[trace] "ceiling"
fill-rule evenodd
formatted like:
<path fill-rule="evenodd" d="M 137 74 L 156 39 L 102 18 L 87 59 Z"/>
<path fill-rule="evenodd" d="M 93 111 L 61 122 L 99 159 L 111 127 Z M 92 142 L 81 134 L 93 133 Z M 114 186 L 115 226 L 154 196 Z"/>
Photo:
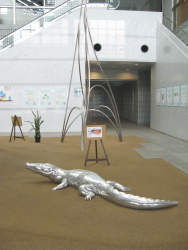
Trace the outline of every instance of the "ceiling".
<path fill-rule="evenodd" d="M 100 61 L 100 64 L 103 70 L 150 70 L 152 65 L 155 63 L 147 62 L 131 62 L 113 61 Z M 91 72 L 94 71 L 98 70 L 100 69 L 98 63 L 93 61 L 90 61 L 90 68 Z"/>
<path fill-rule="evenodd" d="M 151 70 L 152 65 L 154 65 L 154 63 L 148 62 L 131 62 L 113 61 L 100 61 L 100 65 L 101 65 L 103 71 L 114 71 L 114 74 L 116 74 L 116 70 L 124 71 L 128 71 L 129 70 L 131 71 L 136 70 L 134 71 L 143 70 Z M 133 81 L 135 80 L 127 78 L 125 79 L 108 79 L 108 81 L 111 85 L 112 86 L 114 81 L 116 86 L 118 85 L 119 86 Z M 98 71 L 102 71 L 101 70 L 97 62 L 95 61 L 90 61 L 90 73 Z M 97 79 L 91 79 L 91 86 L 98 84 L 99 81 L 101 85 L 106 84 L 106 80 L 105 82 L 104 79 L 99 79 L 95 78 Z M 119 85 L 118 84 L 119 81 Z"/>

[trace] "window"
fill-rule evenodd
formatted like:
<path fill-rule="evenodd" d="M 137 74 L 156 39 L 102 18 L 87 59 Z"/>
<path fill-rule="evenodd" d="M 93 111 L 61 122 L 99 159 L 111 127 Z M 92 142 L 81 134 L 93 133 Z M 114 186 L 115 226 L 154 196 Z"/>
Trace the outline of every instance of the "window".
<path fill-rule="evenodd" d="M 6 15 L 8 13 L 8 9 L 6 8 L 0 8 L 0 14 L 1 14 L 4 15 L 2 14 Z"/>

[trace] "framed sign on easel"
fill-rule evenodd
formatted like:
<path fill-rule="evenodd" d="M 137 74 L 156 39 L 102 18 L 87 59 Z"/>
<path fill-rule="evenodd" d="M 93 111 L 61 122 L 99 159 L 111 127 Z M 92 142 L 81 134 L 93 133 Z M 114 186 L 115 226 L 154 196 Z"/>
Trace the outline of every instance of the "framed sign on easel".
<path fill-rule="evenodd" d="M 99 160 L 100 161 L 107 161 L 108 165 L 110 165 L 106 152 L 104 147 L 103 140 L 106 136 L 106 125 L 87 125 L 85 126 L 84 127 L 84 136 L 85 140 L 89 140 L 89 142 L 86 157 L 84 166 L 86 166 L 87 162 L 90 161 L 96 161 L 97 164 Z M 88 158 L 91 144 L 92 141 L 95 141 L 95 154 L 96 158 L 90 159 Z M 97 141 L 100 141 L 101 143 L 102 148 L 104 152 L 106 158 L 98 158 L 98 154 Z"/>
<path fill-rule="evenodd" d="M 14 141 L 15 139 L 16 138 L 22 138 L 25 142 L 25 139 L 21 129 L 22 124 L 22 120 L 21 117 L 17 117 L 15 114 L 12 118 L 11 116 L 12 124 L 12 128 L 9 142 L 11 142 L 11 140 L 13 132 L 14 132 Z M 20 130 L 22 136 L 16 136 L 16 126 L 18 126 Z"/>

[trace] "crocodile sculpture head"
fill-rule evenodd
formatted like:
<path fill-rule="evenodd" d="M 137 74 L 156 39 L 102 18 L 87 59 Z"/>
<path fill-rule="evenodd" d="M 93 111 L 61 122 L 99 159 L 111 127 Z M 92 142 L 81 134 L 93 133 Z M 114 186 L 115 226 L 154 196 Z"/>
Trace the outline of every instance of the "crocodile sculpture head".
<path fill-rule="evenodd" d="M 47 177 L 52 174 L 53 171 L 54 173 L 54 168 L 51 167 L 51 164 L 48 164 L 48 163 L 44 165 L 45 164 L 39 163 L 27 163 L 25 164 L 27 169 L 29 169 L 34 172 L 40 174 L 38 173 L 42 174 L 42 175 Z"/>
<path fill-rule="evenodd" d="M 51 180 L 56 183 L 60 183 L 62 180 L 66 172 L 66 171 L 55 166 L 51 164 L 47 163 L 26 163 L 25 166 L 28 169 L 34 172 L 35 173 L 40 174 L 44 176 L 49 178 Z"/>

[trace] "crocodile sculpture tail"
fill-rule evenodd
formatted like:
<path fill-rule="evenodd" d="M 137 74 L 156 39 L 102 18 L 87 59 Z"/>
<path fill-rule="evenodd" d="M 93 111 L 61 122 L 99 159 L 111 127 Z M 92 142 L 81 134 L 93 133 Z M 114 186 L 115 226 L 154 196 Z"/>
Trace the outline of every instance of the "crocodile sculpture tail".
<path fill-rule="evenodd" d="M 108 192 L 101 192 L 99 195 L 104 198 L 112 202 L 122 206 L 131 208 L 140 209 L 157 209 L 169 207 L 177 205 L 179 203 L 176 201 L 163 200 L 147 198 L 124 193 L 112 188 L 111 188 L 106 191 Z"/>

